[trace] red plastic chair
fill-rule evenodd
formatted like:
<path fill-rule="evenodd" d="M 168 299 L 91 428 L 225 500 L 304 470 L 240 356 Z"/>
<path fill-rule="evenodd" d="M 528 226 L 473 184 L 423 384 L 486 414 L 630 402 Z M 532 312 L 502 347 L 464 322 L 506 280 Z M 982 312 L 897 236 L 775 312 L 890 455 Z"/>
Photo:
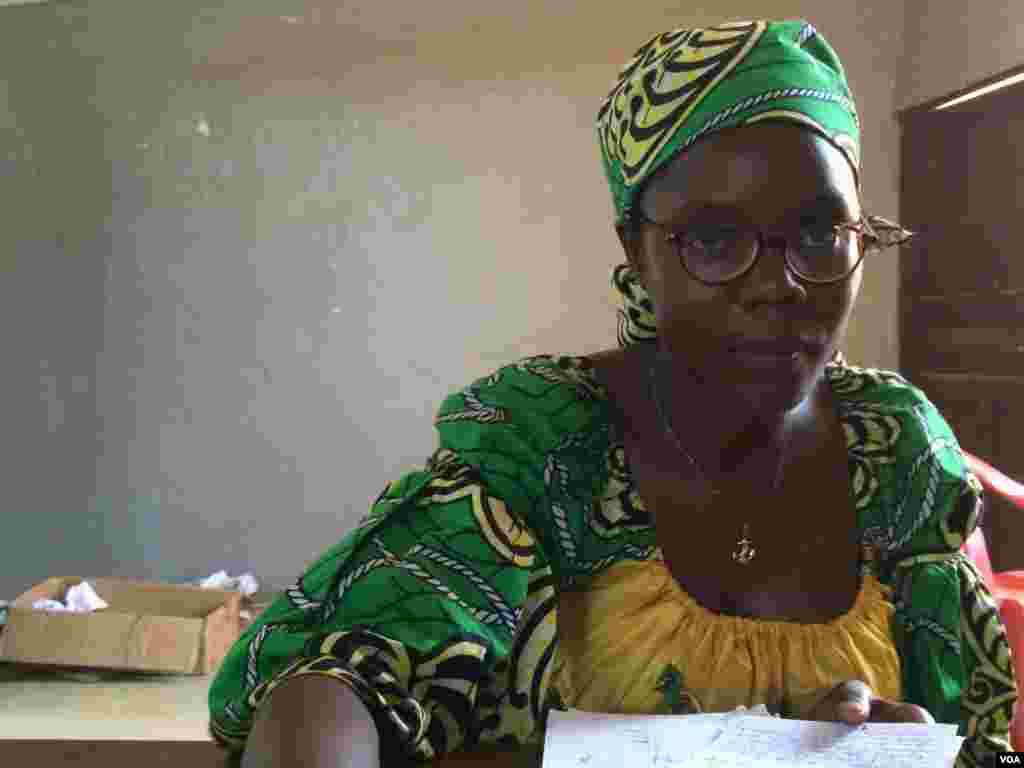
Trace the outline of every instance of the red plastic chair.
<path fill-rule="evenodd" d="M 998 605 L 1001 617 L 1006 628 L 1017 679 L 1020 686 L 1024 672 L 1024 571 L 993 572 L 984 536 L 980 527 L 964 543 L 963 550 L 980 570 Z M 1024 513 L 1024 485 L 1010 478 L 976 456 L 963 452 L 969 468 L 977 477 L 987 491 L 1005 499 Z M 1011 741 L 1017 749 L 1024 745 L 1024 702 L 1018 700 L 1010 730 Z"/>

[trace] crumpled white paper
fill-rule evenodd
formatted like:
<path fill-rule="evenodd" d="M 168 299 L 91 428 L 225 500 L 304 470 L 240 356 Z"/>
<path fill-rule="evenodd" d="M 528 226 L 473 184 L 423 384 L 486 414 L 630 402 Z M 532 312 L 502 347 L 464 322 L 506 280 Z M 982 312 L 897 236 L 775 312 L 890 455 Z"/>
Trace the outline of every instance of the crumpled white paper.
<path fill-rule="evenodd" d="M 65 612 L 69 609 L 61 602 L 53 599 L 44 599 L 42 600 L 38 600 L 33 603 L 33 608 L 36 610 L 42 610 L 60 612 Z"/>
<path fill-rule="evenodd" d="M 109 607 L 108 603 L 98 596 L 93 587 L 87 582 L 81 582 L 80 584 L 70 587 L 67 591 L 64 602 L 51 599 L 36 600 L 33 604 L 33 608 L 37 610 L 44 610 L 57 612 L 88 613 Z"/>
<path fill-rule="evenodd" d="M 221 570 L 200 581 L 199 585 L 204 588 L 220 589 L 239 592 L 248 597 L 256 593 L 259 588 L 259 583 L 253 574 L 248 572 L 236 577 L 230 577 L 226 571 Z"/>

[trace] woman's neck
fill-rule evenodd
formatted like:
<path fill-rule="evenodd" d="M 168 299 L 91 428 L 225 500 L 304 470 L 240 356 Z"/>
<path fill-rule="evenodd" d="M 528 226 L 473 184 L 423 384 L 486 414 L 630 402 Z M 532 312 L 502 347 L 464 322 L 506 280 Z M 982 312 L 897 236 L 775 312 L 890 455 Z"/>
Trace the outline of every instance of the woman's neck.
<path fill-rule="evenodd" d="M 758 485 L 773 485 L 781 463 L 785 462 L 793 436 L 812 421 L 810 417 L 817 385 L 808 397 L 791 409 L 768 413 L 722 387 L 701 383 L 688 371 L 669 368 L 671 364 L 664 360 L 654 361 L 654 370 L 663 407 L 660 412 L 670 422 L 666 430 L 675 435 L 685 452 L 697 462 L 700 468 L 711 480 L 749 478 Z M 648 361 L 653 357 L 648 351 Z"/>

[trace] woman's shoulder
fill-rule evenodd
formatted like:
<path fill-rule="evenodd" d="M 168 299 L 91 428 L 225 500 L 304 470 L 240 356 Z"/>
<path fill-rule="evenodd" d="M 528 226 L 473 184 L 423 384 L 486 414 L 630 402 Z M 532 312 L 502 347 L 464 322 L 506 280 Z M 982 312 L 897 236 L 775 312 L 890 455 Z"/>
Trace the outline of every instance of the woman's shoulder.
<path fill-rule="evenodd" d="M 898 373 L 882 369 L 857 367 L 841 361 L 829 365 L 826 371 L 834 393 L 848 443 L 865 533 L 893 556 L 905 557 L 924 552 L 955 551 L 976 526 L 981 490 L 977 480 L 970 473 L 953 430 L 923 390 Z"/>
<path fill-rule="evenodd" d="M 913 383 L 898 372 L 886 369 L 855 366 L 841 360 L 829 364 L 826 368 L 826 374 L 841 417 L 875 414 L 877 418 L 887 417 L 893 423 L 899 422 L 899 431 L 906 437 L 914 436 L 923 439 L 942 438 L 953 438 L 952 431 L 940 412 L 922 388 Z"/>
<path fill-rule="evenodd" d="M 605 399 L 605 394 L 595 375 L 587 357 L 545 354 L 526 357 L 503 366 L 448 395 L 442 402 L 437 419 L 438 424 L 466 421 L 525 425 L 540 419 L 547 420 L 569 411 L 575 418 L 564 419 L 568 423 L 576 421 L 588 411 L 588 407 Z"/>
<path fill-rule="evenodd" d="M 563 355 L 535 355 L 507 364 L 445 397 L 438 410 L 434 423 L 443 444 L 465 448 L 479 447 L 485 444 L 500 445 L 523 461 L 530 457 L 535 462 L 568 442 L 592 442 L 605 434 L 602 427 L 607 425 L 606 395 L 586 357 Z"/>
<path fill-rule="evenodd" d="M 923 389 L 911 382 L 900 373 L 891 370 L 854 366 L 840 361 L 831 363 L 826 368 L 826 373 L 841 416 L 876 414 L 877 418 L 889 417 L 904 438 L 913 437 L 927 442 L 955 440 L 951 427 Z"/>
<path fill-rule="evenodd" d="M 898 372 L 881 368 L 863 367 L 849 364 L 845 359 L 838 357 L 827 365 L 825 370 L 833 393 L 841 403 L 888 403 L 894 406 L 912 407 L 919 404 L 930 405 L 921 389 L 917 387 Z"/>
<path fill-rule="evenodd" d="M 479 473 L 491 493 L 500 498 L 527 521 L 556 561 L 563 556 L 572 561 L 585 512 L 581 501 L 606 479 L 610 434 L 605 395 L 586 357 L 539 355 L 525 358 L 501 367 L 444 398 L 435 420 L 441 459 L 456 457 Z"/>

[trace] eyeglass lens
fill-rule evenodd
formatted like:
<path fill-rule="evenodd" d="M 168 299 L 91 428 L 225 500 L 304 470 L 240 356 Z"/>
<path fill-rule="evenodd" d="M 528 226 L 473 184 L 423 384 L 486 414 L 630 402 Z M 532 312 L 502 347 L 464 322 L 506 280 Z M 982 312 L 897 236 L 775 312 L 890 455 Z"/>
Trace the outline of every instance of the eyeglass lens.
<path fill-rule="evenodd" d="M 757 258 L 760 248 L 758 232 L 728 227 L 718 227 L 691 231 L 676 241 L 680 256 L 686 268 L 699 279 L 715 283 L 725 282 L 746 272 Z M 790 238 L 785 257 L 790 267 L 799 276 L 816 281 L 838 280 L 845 276 L 856 266 L 857 249 L 850 247 L 855 233 L 846 227 L 836 231 L 830 226 L 802 229 L 797 236 Z M 772 243 L 778 248 L 779 241 Z"/>

